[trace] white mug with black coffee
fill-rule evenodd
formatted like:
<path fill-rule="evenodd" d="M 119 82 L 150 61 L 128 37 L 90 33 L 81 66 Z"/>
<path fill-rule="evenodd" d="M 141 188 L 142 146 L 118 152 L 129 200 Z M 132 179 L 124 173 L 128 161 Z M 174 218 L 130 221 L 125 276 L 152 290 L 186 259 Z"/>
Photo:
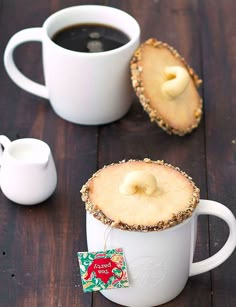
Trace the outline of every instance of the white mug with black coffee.
<path fill-rule="evenodd" d="M 54 110 L 59 116 L 71 122 L 80 124 L 93 125 L 109 123 L 120 118 L 129 110 L 132 99 L 131 83 L 129 73 L 129 62 L 135 50 L 139 45 L 140 35 L 140 28 L 136 20 L 125 12 L 111 7 L 95 5 L 82 5 L 64 9 L 53 14 L 45 21 L 42 27 L 25 29 L 17 33 L 12 37 L 7 45 L 4 56 L 4 62 L 6 70 L 14 82 L 24 90 L 44 98 L 49 99 Z M 20 72 L 14 63 L 13 52 L 17 46 L 30 41 L 37 41 L 42 42 L 44 75 L 46 85 L 41 85 L 29 79 Z"/>

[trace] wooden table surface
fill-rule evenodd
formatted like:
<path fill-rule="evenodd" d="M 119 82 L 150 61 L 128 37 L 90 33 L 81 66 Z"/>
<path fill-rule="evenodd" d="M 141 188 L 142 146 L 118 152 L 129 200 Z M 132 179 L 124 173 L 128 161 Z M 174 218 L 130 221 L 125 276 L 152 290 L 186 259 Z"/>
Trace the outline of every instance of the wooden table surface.
<path fill-rule="evenodd" d="M 39 138 L 49 143 L 54 156 L 59 178 L 56 191 L 52 197 L 44 203 L 37 206 L 21 206 L 13 203 L 0 194 L 0 307 L 27 307 L 116 306 L 98 293 L 83 294 L 77 260 L 77 251 L 86 251 L 85 212 L 80 195 L 80 187 L 96 170 L 104 165 L 124 159 L 148 157 L 152 159 L 163 159 L 172 164 L 178 166 L 191 175 L 201 190 L 201 198 L 216 200 L 226 205 L 236 214 L 236 123 L 235 119 L 236 109 L 236 0 L 156 0 L 152 1 L 126 0 L 121 1 L 31 0 L 0 0 L 0 55 L 2 59 L 7 42 L 13 34 L 22 29 L 41 25 L 48 16 L 58 10 L 69 6 L 81 4 L 100 4 L 117 7 L 133 15 L 140 24 L 143 41 L 151 37 L 155 37 L 172 45 L 179 51 L 202 78 L 204 82 L 201 88 L 204 104 L 204 116 L 199 127 L 190 135 L 182 137 L 168 135 L 150 121 L 135 97 L 128 115 L 120 120 L 111 124 L 100 126 L 81 126 L 67 122 L 55 115 L 48 101 L 30 94 L 17 87 L 9 78 L 1 60 L 0 69 L 0 133 L 8 136 L 11 140 L 27 137 Z M 184 290 L 176 299 L 164 306 L 220 306 L 236 306 L 236 252 L 225 263 L 211 272 L 190 278 Z M 228 227 L 217 218 L 201 217 L 198 229 L 198 236 L 195 260 L 203 259 L 216 252 L 224 243 L 228 234 Z M 36 81 L 43 83 L 40 43 L 30 43 L 20 46 L 15 53 L 15 61 L 24 73 Z"/>

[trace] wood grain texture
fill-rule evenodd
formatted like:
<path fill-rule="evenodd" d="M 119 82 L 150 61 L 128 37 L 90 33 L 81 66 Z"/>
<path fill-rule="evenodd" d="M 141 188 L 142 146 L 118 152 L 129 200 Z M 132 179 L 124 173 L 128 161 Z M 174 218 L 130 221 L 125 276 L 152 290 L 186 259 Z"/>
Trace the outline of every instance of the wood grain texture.
<path fill-rule="evenodd" d="M 201 16 L 203 31 L 201 32 L 203 51 L 203 61 L 205 85 L 204 89 L 206 104 L 205 110 L 206 122 L 206 155 L 207 163 L 208 195 L 209 199 L 213 199 L 221 202 L 231 209 L 235 216 L 236 213 L 236 193 L 235 189 L 236 175 L 236 145 L 235 141 L 236 137 L 236 124 L 235 120 L 236 108 L 235 98 L 236 78 L 236 21 L 235 19 L 236 1 L 201 1 Z M 236 281 L 236 257 L 235 252 L 224 264 L 212 271 L 212 275 L 213 291 L 212 295 L 213 301 L 213 306 L 236 306 L 236 295 L 235 291 Z M 214 254 L 224 243 L 228 235 L 228 228 L 223 222 L 216 218 L 211 218 L 210 229 L 211 253 Z"/>
<path fill-rule="evenodd" d="M 236 193 L 234 186 L 236 179 L 236 146 L 235 121 L 236 107 L 234 95 L 236 84 L 236 23 L 235 18 L 236 4 L 235 0 L 156 0 L 152 1 L 126 0 L 83 1 L 73 0 L 0 0 L 0 56 L 2 60 L 6 44 L 12 35 L 22 29 L 42 25 L 45 19 L 57 10 L 70 6 L 81 4 L 96 4 L 107 5 L 119 8 L 133 15 L 139 23 L 142 31 L 142 41 L 154 37 L 173 45 L 204 80 L 201 92 L 204 99 L 204 117 L 198 129 L 188 136 L 183 137 L 169 136 L 149 120 L 135 96 L 130 110 L 124 118 L 111 124 L 98 127 L 89 127 L 71 124 L 56 116 L 48 101 L 27 93 L 15 85 L 7 75 L 1 61 L 0 68 L 0 134 L 5 134 L 12 140 L 25 137 L 35 137 L 46 141 L 52 149 L 59 177 L 56 191 L 52 197 L 41 205 L 24 207 L 13 203 L 0 194 L 0 307 L 70 307 L 108 307 L 117 306 L 98 293 L 84 294 L 81 285 L 76 252 L 86 250 L 85 211 L 79 192 L 83 183 L 99 168 L 106 164 L 132 158 L 141 159 L 148 157 L 152 159 L 163 159 L 181 168 L 191 175 L 201 190 L 201 197 L 220 201 L 226 205 L 236 214 Z M 190 278 L 183 292 L 174 300 L 164 305 L 170 307 L 232 307 L 236 306 L 236 258 L 235 253 L 223 265 L 211 272 Z M 203 259 L 216 252 L 223 244 L 228 234 L 227 226 L 217 219 L 202 217 L 199 224 L 195 260 Z M 44 83 L 40 43 L 31 43 L 20 46 L 15 53 L 16 63 L 25 74 L 37 82 Z"/>

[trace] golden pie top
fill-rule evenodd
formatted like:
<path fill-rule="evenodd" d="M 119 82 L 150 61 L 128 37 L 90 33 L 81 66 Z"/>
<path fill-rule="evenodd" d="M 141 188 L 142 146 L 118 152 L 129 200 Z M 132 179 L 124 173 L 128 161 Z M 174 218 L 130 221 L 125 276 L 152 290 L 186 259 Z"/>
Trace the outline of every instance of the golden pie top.
<path fill-rule="evenodd" d="M 180 223 L 191 215 L 199 201 L 199 190 L 190 178 L 183 172 L 169 164 L 159 161 L 152 161 L 149 159 L 144 159 L 144 161 L 130 160 L 106 166 L 94 174 L 83 187 L 81 191 L 83 200 L 86 204 L 86 209 L 105 224 L 113 226 L 117 228 L 128 230 L 148 231 L 155 230 L 164 229 Z"/>
<path fill-rule="evenodd" d="M 156 122 L 162 128 L 169 133 L 183 135 L 190 132 L 197 127 L 200 121 L 202 113 L 202 100 L 199 95 L 197 89 L 201 82 L 198 77 L 176 50 L 165 43 L 160 42 L 154 39 L 150 39 L 143 43 L 135 53 L 131 61 L 131 78 L 134 89 L 141 103 L 150 116 L 151 120 Z"/>

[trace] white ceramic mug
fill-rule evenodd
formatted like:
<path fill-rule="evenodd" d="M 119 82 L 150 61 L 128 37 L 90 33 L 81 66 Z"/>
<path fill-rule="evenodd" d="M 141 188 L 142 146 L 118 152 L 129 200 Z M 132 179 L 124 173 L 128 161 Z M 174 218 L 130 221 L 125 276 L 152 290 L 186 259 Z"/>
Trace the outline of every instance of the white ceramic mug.
<path fill-rule="evenodd" d="M 194 212 L 192 216 L 182 223 L 178 225 L 162 231 L 143 232 L 127 231 L 112 228 L 107 239 L 107 249 L 123 247 L 127 266 L 130 288 L 115 289 L 100 291 L 105 297 L 114 302 L 122 305 L 136 307 L 147 307 L 159 305 L 167 302 L 175 298 L 183 289 L 189 277 L 206 272 L 218 266 L 226 260 L 231 254 L 235 248 L 236 244 L 236 221 L 234 216 L 228 208 L 218 202 L 207 200 L 201 200 Z M 216 216 L 222 219 L 228 224 L 229 230 L 229 236 L 224 246 L 214 255 L 200 262 L 193 263 L 193 259 L 196 240 L 197 216 L 207 214 Z M 95 251 L 103 250 L 104 246 L 104 234 L 108 227 L 87 212 L 87 235 L 88 251 Z"/>
<path fill-rule="evenodd" d="M 30 138 L 19 139 L 12 142 L 5 136 L 1 135 L 0 138 L 0 185 L 4 195 L 11 200 L 17 203 L 25 205 L 32 205 L 37 204 L 47 199 L 55 190 L 57 182 L 57 174 L 53 158 L 49 146 L 41 140 Z M 1 150 L 1 145 L 5 149 Z"/>
<path fill-rule="evenodd" d="M 111 7 L 95 5 L 82 5 L 64 9 L 53 14 L 46 20 L 41 28 L 31 28 L 23 30 L 17 33 L 12 37 L 7 45 L 4 56 L 4 62 L 6 70 L 14 82 L 23 89 L 36 95 L 49 99 L 54 110 L 59 116 L 71 122 L 81 124 L 91 125 L 104 124 L 119 119 L 127 112 L 131 105 L 132 99 L 132 93 L 129 69 L 129 63 L 132 56 L 139 44 L 140 36 L 140 28 L 136 20 L 125 12 Z M 93 53 L 86 53 L 73 51 L 60 47 L 52 41 L 53 35 L 60 30 L 71 25 L 81 24 L 86 23 L 104 24 L 118 29 L 127 34 L 130 39 L 128 43 L 118 48 L 109 51 Z M 42 42 L 43 56 L 43 64 L 45 80 L 46 85 L 41 85 L 29 79 L 20 72 L 14 63 L 13 56 L 14 49 L 19 45 L 30 41 L 37 41 Z"/>

